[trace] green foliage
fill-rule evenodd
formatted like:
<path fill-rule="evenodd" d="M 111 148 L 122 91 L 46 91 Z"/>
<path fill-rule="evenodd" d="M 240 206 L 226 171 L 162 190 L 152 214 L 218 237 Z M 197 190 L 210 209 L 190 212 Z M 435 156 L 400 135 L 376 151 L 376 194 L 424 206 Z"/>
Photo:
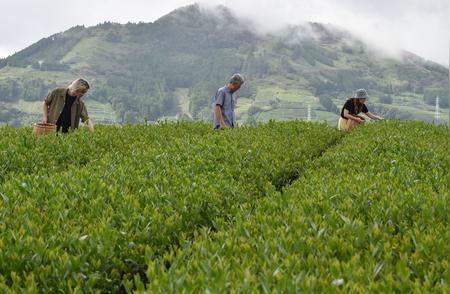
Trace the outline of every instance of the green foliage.
<path fill-rule="evenodd" d="M 260 107 L 255 106 L 251 105 L 253 106 L 250 106 L 247 112 L 249 116 L 253 116 L 263 111 L 262 110 Z"/>
<path fill-rule="evenodd" d="M 1 128 L 0 147 L 0 286 L 1 292 L 41 291 L 48 292 L 95 291 L 114 292 L 120 289 L 138 289 L 148 282 L 147 276 L 148 264 L 161 258 L 167 258 L 165 267 L 171 264 L 170 251 L 192 241 L 199 230 L 222 231 L 242 213 L 252 210 L 257 199 L 279 197 L 278 190 L 300 176 L 313 160 L 341 138 L 342 134 L 323 125 L 298 122 L 277 123 L 271 122 L 254 128 L 244 127 L 230 131 L 216 132 L 210 124 L 184 123 L 115 127 L 98 126 L 94 135 L 82 129 L 68 135 L 50 136 L 38 139 L 33 137 L 30 129 Z"/>
<path fill-rule="evenodd" d="M 339 109 L 334 103 L 331 99 L 330 97 L 324 96 L 320 96 L 319 99 L 321 105 L 328 111 L 336 114 L 340 114 L 340 110 Z"/>
<path fill-rule="evenodd" d="M 28 101 L 34 101 L 38 100 L 43 101 L 47 95 L 49 88 L 56 87 L 56 83 L 46 81 L 42 79 L 36 78 L 38 79 L 25 79 L 21 81 L 10 79 L 0 80 L 0 95 L 2 102 L 14 102 L 20 99 Z"/>
<path fill-rule="evenodd" d="M 274 123 L 217 132 L 209 124 L 185 123 L 115 127 L 98 126 L 95 135 L 83 129 L 68 135 L 50 136 L 38 139 L 32 137 L 30 129 L 0 128 L 0 288 L 2 292 L 118 292 L 253 292 L 433 292 L 445 293 L 449 291 L 448 254 L 450 250 L 449 215 L 449 194 L 448 127 L 415 122 L 403 123 L 393 121 L 362 125 L 346 136 L 323 125 L 298 122 Z"/>
<path fill-rule="evenodd" d="M 24 67 L 31 65 L 39 67 L 38 62 L 43 60 L 43 64 L 49 64 L 46 70 L 52 70 L 67 69 L 67 67 L 60 67 L 59 62 L 81 39 L 87 37 L 89 33 L 83 26 L 76 26 L 63 33 L 57 34 L 43 39 L 6 59 L 0 60 L 0 69 L 7 66 Z"/>
<path fill-rule="evenodd" d="M 0 123 L 5 124 L 16 127 L 20 127 L 21 125 L 20 120 L 19 122 L 18 118 L 25 114 L 18 110 L 13 108 L 6 107 L 2 107 L 0 111 Z"/>
<path fill-rule="evenodd" d="M 309 292 L 328 293 L 369 292 L 373 293 L 414 292 L 447 293 L 450 287 L 448 254 L 450 250 L 449 215 L 449 194 L 448 127 L 437 127 L 417 122 L 403 123 L 395 122 L 378 123 L 358 128 L 338 145 L 327 151 L 308 168 L 302 177 L 278 196 L 256 199 L 252 208 L 236 216 L 234 223 L 216 232 L 200 230 L 193 241 L 155 261 L 149 261 L 147 274 L 149 281 L 147 288 L 153 292 L 267 292 L 286 293 Z M 172 264 L 168 269 L 162 265 L 167 259 Z"/>
<path fill-rule="evenodd" d="M 446 88 L 429 88 L 425 89 L 424 94 L 424 99 L 426 103 L 426 104 L 434 106 L 436 103 L 436 97 L 440 97 L 440 106 L 444 108 L 448 108 L 449 106 L 449 92 L 448 87 Z"/>
<path fill-rule="evenodd" d="M 387 94 L 382 95 L 379 99 L 379 102 L 385 104 L 391 104 L 393 103 L 393 99 L 391 95 Z"/>
<path fill-rule="evenodd" d="M 20 91 L 19 86 L 17 82 L 13 80 L 8 79 L 0 82 L 0 96 L 3 98 L 2 101 L 15 101 L 20 94 Z"/>

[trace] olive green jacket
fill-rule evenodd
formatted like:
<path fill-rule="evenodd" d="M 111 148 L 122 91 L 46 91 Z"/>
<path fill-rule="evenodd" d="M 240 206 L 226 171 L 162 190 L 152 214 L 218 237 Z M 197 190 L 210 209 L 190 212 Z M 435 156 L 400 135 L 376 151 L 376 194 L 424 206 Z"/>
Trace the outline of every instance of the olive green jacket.
<path fill-rule="evenodd" d="M 56 123 L 64 108 L 67 90 L 69 89 L 65 88 L 57 88 L 49 93 L 45 101 L 48 106 L 48 122 L 56 124 Z M 71 129 L 76 129 L 79 125 L 80 119 L 85 123 L 89 118 L 88 113 L 85 105 L 83 101 L 78 97 L 74 102 L 71 107 Z"/>

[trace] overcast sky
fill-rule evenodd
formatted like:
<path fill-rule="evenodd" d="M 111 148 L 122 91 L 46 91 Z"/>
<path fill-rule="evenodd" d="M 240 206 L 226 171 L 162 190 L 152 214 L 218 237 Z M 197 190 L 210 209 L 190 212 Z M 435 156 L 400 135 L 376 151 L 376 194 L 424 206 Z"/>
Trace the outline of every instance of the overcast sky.
<path fill-rule="evenodd" d="M 297 24 L 303 21 L 314 21 L 338 25 L 349 30 L 378 48 L 390 53 L 404 48 L 425 58 L 445 65 L 449 64 L 449 0 L 443 0 L 208 0 L 208 4 L 222 4 L 228 6 L 239 15 L 254 20 L 262 30 L 270 31 L 287 24 Z M 179 7 L 202 1 L 177 0 L 72 0 L 0 0 L 0 58 L 5 57 L 30 45 L 44 37 L 63 31 L 75 25 L 91 26 L 106 21 L 121 22 L 151 22 Z"/>

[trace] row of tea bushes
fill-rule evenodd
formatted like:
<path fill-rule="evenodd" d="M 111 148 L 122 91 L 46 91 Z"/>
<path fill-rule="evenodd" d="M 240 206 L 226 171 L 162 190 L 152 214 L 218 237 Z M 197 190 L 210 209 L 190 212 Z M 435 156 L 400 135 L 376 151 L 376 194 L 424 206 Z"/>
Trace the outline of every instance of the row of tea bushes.
<path fill-rule="evenodd" d="M 449 254 L 450 250 L 449 209 L 449 176 L 448 127 L 438 127 L 418 122 L 387 122 L 359 128 L 345 138 L 342 143 L 329 150 L 297 181 L 278 197 L 257 199 L 253 211 L 246 211 L 236 216 L 235 221 L 216 233 L 205 228 L 197 233 L 193 241 L 187 241 L 178 249 L 157 260 L 148 260 L 147 284 L 138 278 L 125 284 L 128 288 L 147 289 L 151 292 L 222 293 L 227 292 L 264 292 L 287 293 L 308 292 L 329 293 L 333 292 L 380 293 L 448 293 L 450 289 Z"/>
<path fill-rule="evenodd" d="M 116 291 L 124 287 L 128 279 L 139 278 L 145 281 L 148 262 L 162 258 L 181 245 L 191 241 L 197 232 L 205 229 L 220 232 L 242 214 L 253 210 L 257 199 L 276 198 L 283 186 L 302 174 L 312 161 L 340 139 L 342 135 L 325 125 L 296 122 L 276 123 L 272 122 L 255 128 L 245 127 L 231 131 L 215 132 L 207 124 L 180 123 L 150 126 L 98 127 L 93 135 L 83 131 L 65 136 L 48 137 L 37 140 L 30 136 L 30 129 L 1 129 L 9 139 L 1 139 L 2 151 L 0 165 L 4 171 L 0 191 L 0 291 L 38 290 L 45 292 L 96 291 Z"/>

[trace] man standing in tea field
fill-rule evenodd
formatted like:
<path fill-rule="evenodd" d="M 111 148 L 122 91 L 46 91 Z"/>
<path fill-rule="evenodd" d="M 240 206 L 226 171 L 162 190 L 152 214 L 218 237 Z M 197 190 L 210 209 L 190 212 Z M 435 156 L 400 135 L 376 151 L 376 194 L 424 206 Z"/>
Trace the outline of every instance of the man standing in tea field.
<path fill-rule="evenodd" d="M 94 126 L 92 122 L 89 118 L 85 104 L 81 99 L 88 91 L 90 87 L 89 83 L 83 79 L 78 79 L 73 81 L 69 87 L 65 88 L 57 88 L 49 93 L 43 104 L 43 123 L 49 123 L 56 124 L 57 130 L 63 133 L 67 133 L 70 129 L 74 129 L 78 128 L 80 120 L 84 123 L 86 123 L 89 131 L 94 132 Z"/>
<path fill-rule="evenodd" d="M 214 128 L 217 130 L 228 128 L 234 128 L 236 124 L 235 108 L 237 100 L 236 93 L 241 87 L 244 83 L 244 78 L 239 74 L 234 74 L 230 79 L 229 83 L 225 86 L 219 89 L 216 93 L 214 99 Z"/>

